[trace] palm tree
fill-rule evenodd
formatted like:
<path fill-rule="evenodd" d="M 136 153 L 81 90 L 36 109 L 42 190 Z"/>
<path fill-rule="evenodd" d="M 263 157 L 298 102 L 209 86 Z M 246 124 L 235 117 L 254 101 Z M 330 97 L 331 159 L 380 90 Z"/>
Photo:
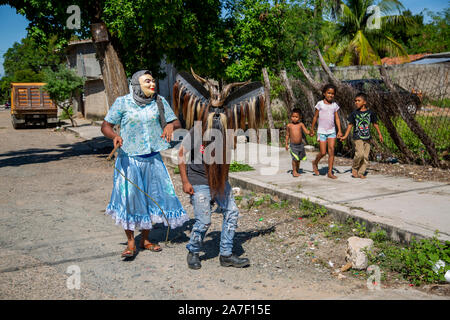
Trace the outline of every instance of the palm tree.
<path fill-rule="evenodd" d="M 403 16 L 401 12 L 404 8 L 400 1 L 396 0 L 383 0 L 379 1 L 371 0 L 349 0 L 342 2 L 336 13 L 337 27 L 334 44 L 329 48 L 331 56 L 335 56 L 337 64 L 342 65 L 362 65 L 381 64 L 380 55 L 385 54 L 392 56 L 407 56 L 407 52 L 399 42 L 387 35 L 386 31 L 395 26 L 401 24 L 410 25 L 414 23 L 411 19 Z"/>

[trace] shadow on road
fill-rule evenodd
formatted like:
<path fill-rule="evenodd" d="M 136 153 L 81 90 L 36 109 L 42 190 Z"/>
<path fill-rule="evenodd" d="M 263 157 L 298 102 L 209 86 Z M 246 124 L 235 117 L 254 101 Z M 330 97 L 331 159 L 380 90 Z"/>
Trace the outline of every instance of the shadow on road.
<path fill-rule="evenodd" d="M 0 154 L 0 168 L 11 166 L 20 166 L 29 164 L 44 163 L 61 160 L 70 157 L 84 155 L 105 155 L 105 158 L 112 150 L 112 141 L 104 137 L 100 137 L 71 144 L 66 144 L 58 145 L 58 148 L 52 148 L 48 149 L 42 148 L 32 148 L 9 152 Z"/>
<path fill-rule="evenodd" d="M 276 225 L 263 229 L 258 229 L 241 232 L 236 232 L 235 235 L 233 249 L 233 253 L 239 256 L 245 253 L 242 244 L 253 238 L 274 232 L 276 231 Z M 201 261 L 215 258 L 220 254 L 220 249 L 219 251 L 221 231 L 214 231 L 209 233 L 204 237 L 209 239 L 203 242 L 203 250 L 204 254 L 200 256 Z M 170 244 L 188 243 L 190 238 L 185 234 L 186 229 L 191 231 L 196 219 L 191 219 L 180 227 L 170 231 L 168 240 L 170 249 Z M 167 227 L 162 224 L 155 224 L 149 235 L 149 242 L 160 244 L 165 242 L 166 237 Z M 137 247 L 141 240 L 142 236 L 140 233 L 134 237 Z M 122 261 L 133 261 L 140 252 L 139 248 L 135 257 L 131 258 L 126 258 Z M 126 246 L 127 242 L 125 241 L 119 244 Z"/>
<path fill-rule="evenodd" d="M 245 242 L 253 238 L 270 233 L 275 232 L 275 225 L 265 229 L 258 229 L 242 232 L 236 232 L 235 234 L 233 248 L 233 253 L 240 257 L 245 251 L 242 246 Z M 218 256 L 220 252 L 219 248 L 221 232 L 219 231 L 213 231 L 206 235 L 206 238 L 212 238 L 204 242 L 203 247 L 205 253 L 199 259 L 204 260 L 212 259 Z"/>

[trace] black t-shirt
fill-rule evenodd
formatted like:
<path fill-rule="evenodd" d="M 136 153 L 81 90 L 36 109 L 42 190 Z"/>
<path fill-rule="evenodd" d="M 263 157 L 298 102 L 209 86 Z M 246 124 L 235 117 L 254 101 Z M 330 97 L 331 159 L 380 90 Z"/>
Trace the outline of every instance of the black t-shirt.
<path fill-rule="evenodd" d="M 194 131 L 195 127 L 192 127 L 189 132 L 183 140 L 182 144 L 184 149 L 190 152 L 190 162 L 186 165 L 187 169 L 187 174 L 189 182 L 193 185 L 208 185 L 203 159 L 203 152 L 201 128 L 197 129 L 197 131 L 194 137 Z"/>
<path fill-rule="evenodd" d="M 353 137 L 354 140 L 368 140 L 371 138 L 370 131 L 370 124 L 377 123 L 377 118 L 376 113 L 370 110 L 362 111 L 354 110 L 348 118 L 348 122 L 354 126 Z"/>

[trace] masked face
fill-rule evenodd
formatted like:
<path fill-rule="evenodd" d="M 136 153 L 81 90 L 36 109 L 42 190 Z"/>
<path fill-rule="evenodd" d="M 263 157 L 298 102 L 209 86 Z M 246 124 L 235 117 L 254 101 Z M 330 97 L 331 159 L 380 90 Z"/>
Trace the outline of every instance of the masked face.
<path fill-rule="evenodd" d="M 140 77 L 139 76 L 139 81 L 142 92 L 148 97 L 150 97 L 154 95 L 156 86 L 156 82 L 154 78 L 150 75 L 149 74 L 145 74 Z"/>

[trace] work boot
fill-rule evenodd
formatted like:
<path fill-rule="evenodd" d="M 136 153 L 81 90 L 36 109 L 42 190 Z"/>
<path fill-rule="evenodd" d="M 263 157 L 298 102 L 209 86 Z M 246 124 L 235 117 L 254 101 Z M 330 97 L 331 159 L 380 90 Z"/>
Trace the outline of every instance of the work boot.
<path fill-rule="evenodd" d="M 227 267 L 231 266 L 233 267 L 240 268 L 248 266 L 250 264 L 249 259 L 245 258 L 240 258 L 233 254 L 229 256 L 226 256 L 220 255 L 219 259 L 221 267 L 222 266 Z"/>
<path fill-rule="evenodd" d="M 201 268 L 200 258 L 199 257 L 199 253 L 190 252 L 189 250 L 187 257 L 187 263 L 189 268 L 194 269 L 196 270 Z"/>

